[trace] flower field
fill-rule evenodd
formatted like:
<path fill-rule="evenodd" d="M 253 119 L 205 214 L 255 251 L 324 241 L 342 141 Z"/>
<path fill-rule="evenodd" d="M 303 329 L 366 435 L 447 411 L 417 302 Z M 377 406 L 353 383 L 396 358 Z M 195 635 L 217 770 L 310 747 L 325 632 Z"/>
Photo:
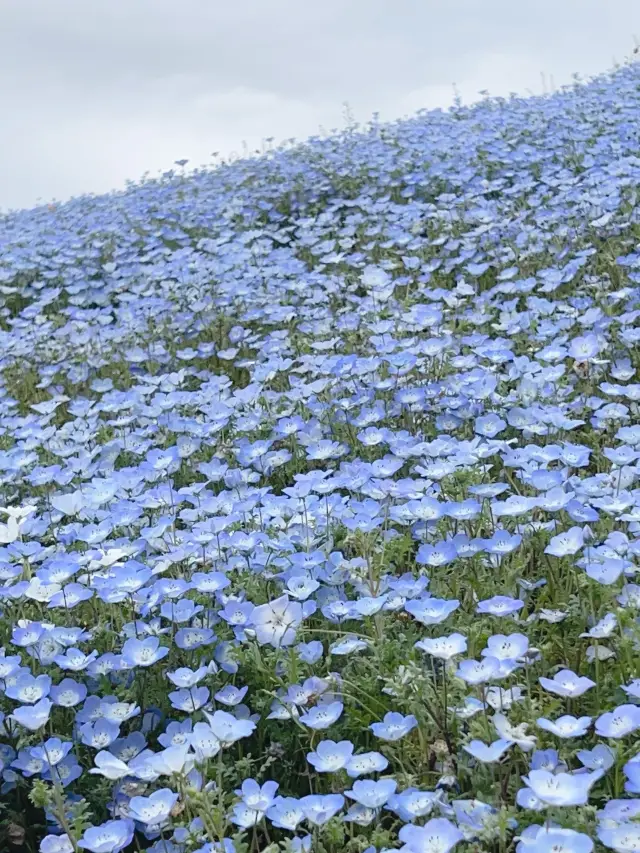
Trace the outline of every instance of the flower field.
<path fill-rule="evenodd" d="M 494 99 L 276 149 L 261 157 L 131 185 L 125 192 L 12 213 L 0 222 L 0 850 L 48 853 L 259 853 L 380 853 L 545 853 L 640 852 L 640 295 L 640 66 L 631 65 L 541 98 Z"/>

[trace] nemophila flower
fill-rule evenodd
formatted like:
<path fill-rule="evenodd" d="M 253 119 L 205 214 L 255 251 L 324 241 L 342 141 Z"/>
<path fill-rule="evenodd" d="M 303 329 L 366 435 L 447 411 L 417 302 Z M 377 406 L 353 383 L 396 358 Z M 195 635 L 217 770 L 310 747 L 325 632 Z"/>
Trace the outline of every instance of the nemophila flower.
<path fill-rule="evenodd" d="M 119 724 L 139 715 L 141 710 L 135 703 L 119 702 L 115 696 L 108 696 L 101 701 L 99 707 L 100 714 L 105 720 Z"/>
<path fill-rule="evenodd" d="M 590 334 L 583 336 L 579 336 L 571 340 L 569 348 L 569 356 L 577 361 L 584 362 L 589 362 L 595 360 L 600 350 L 600 346 L 598 338 L 595 334 Z"/>
<path fill-rule="evenodd" d="M 243 738 L 250 736 L 256 727 L 253 721 L 245 719 L 239 719 L 224 711 L 216 711 L 212 714 L 205 711 L 205 715 L 213 733 L 223 746 L 228 746 Z"/>
<path fill-rule="evenodd" d="M 601 778 L 603 771 L 595 771 L 591 773 L 571 774 L 562 772 L 555 774 L 545 770 L 531 770 L 527 776 L 522 777 L 524 782 L 538 799 L 547 806 L 578 806 L 587 804 L 591 787 Z"/>
<path fill-rule="evenodd" d="M 581 696 L 588 690 L 595 686 L 595 682 L 585 676 L 578 676 L 570 670 L 560 670 L 551 679 L 543 677 L 538 678 L 540 685 L 546 690 L 557 695 L 565 697 L 574 698 Z"/>
<path fill-rule="evenodd" d="M 613 559 L 606 559 L 602 561 L 589 562 L 584 566 L 587 576 L 603 585 L 610 585 L 616 583 L 625 570 L 626 562 L 621 560 Z"/>
<path fill-rule="evenodd" d="M 312 676 L 304 681 L 303 685 L 292 685 L 286 690 L 286 699 L 296 705 L 306 706 L 318 700 L 321 696 L 325 694 L 329 688 L 330 684 L 328 680 Z"/>
<path fill-rule="evenodd" d="M 12 682 L 6 682 L 4 691 L 7 697 L 23 703 L 34 704 L 38 702 L 49 695 L 51 688 L 52 681 L 50 676 L 44 674 L 35 677 L 28 672 L 23 672 Z"/>
<path fill-rule="evenodd" d="M 306 757 L 308 762 L 313 765 L 317 772 L 336 772 L 346 767 L 353 755 L 354 747 L 350 741 L 342 741 L 337 743 L 331 740 L 326 740 L 318 743 L 314 752 L 308 753 Z"/>
<path fill-rule="evenodd" d="M 174 746 L 184 745 L 189 743 L 189 736 L 193 729 L 193 723 L 191 719 L 187 719 L 181 722 L 169 722 L 164 733 L 158 735 L 158 741 L 163 747 L 167 748 Z"/>
<path fill-rule="evenodd" d="M 98 654 L 96 650 L 87 655 L 83 653 L 80 649 L 74 648 L 67 648 L 64 653 L 55 655 L 54 660 L 58 667 L 67 671 L 79 672 L 87 668 L 90 663 L 96 659 Z"/>
<path fill-rule="evenodd" d="M 303 797 L 299 800 L 299 804 L 304 816 L 305 820 L 313 826 L 323 825 L 341 810 L 344 805 L 344 797 L 339 794 L 328 794 L 326 795 L 310 795 Z"/>
<path fill-rule="evenodd" d="M 307 643 L 300 643 L 296 646 L 296 650 L 301 661 L 310 665 L 312 665 L 322 658 L 324 652 L 322 643 L 316 640 L 313 640 Z"/>
<path fill-rule="evenodd" d="M 432 625 L 441 623 L 460 606 L 459 600 L 449 600 L 433 598 L 411 599 L 405 605 L 405 610 L 421 623 L 425 625 Z"/>
<path fill-rule="evenodd" d="M 115 721 L 100 718 L 92 722 L 86 722 L 79 727 L 79 733 L 81 738 L 81 742 L 96 749 L 103 749 L 109 746 L 120 734 L 120 723 Z"/>
<path fill-rule="evenodd" d="M 303 618 L 303 612 L 302 605 L 297 602 L 290 601 L 289 597 L 285 595 L 266 604 L 256 607 L 252 613 L 252 623 L 256 638 L 260 645 L 268 644 L 276 648 L 293 644 L 295 642 L 296 630 Z"/>
<path fill-rule="evenodd" d="M 138 778 L 154 780 L 161 776 L 187 775 L 193 768 L 194 762 L 194 755 L 190 753 L 188 745 L 183 746 L 173 746 L 158 753 L 142 753 L 129 763 L 130 768 Z"/>
<path fill-rule="evenodd" d="M 616 824 L 634 820 L 640 812 L 640 800 L 636 799 L 620 799 L 608 800 L 603 809 L 597 813 L 597 819 L 602 824 L 616 825 Z"/>
<path fill-rule="evenodd" d="M 44 837 L 40 843 L 39 853 L 73 853 L 73 844 L 68 835 L 65 833 L 61 835 L 48 835 Z"/>
<path fill-rule="evenodd" d="M 315 730 L 322 730 L 327 728 L 339 719 L 344 709 L 343 704 L 338 701 L 323 704 L 319 704 L 311 708 L 305 713 L 300 715 L 298 719 L 304 725 Z"/>
<path fill-rule="evenodd" d="M 194 713 L 209 702 L 210 693 L 209 688 L 204 687 L 195 687 L 169 692 L 168 697 L 172 706 L 178 710 L 190 714 Z"/>
<path fill-rule="evenodd" d="M 447 661 L 460 654 L 464 653 L 467 649 L 467 641 L 465 636 L 454 632 L 453 634 L 436 638 L 425 638 L 415 643 L 415 647 L 432 656 Z"/>
<path fill-rule="evenodd" d="M 493 763 L 498 761 L 502 758 L 513 742 L 509 740 L 499 739 L 488 745 L 479 740 L 473 740 L 463 746 L 464 750 L 475 759 L 483 763 Z"/>
<path fill-rule="evenodd" d="M 524 702 L 523 688 L 518 685 L 505 688 L 494 685 L 485 689 L 484 694 L 484 699 L 487 705 L 497 711 L 509 710 L 515 703 Z M 516 667 L 513 661 L 508 660 L 501 662 L 500 673 L 501 677 L 506 671 L 513 672 Z"/>
<path fill-rule="evenodd" d="M 12 761 L 10 766 L 20 771 L 25 778 L 29 778 L 36 774 L 40 774 L 44 771 L 47 764 L 46 760 L 39 757 L 34 756 L 31 750 L 20 750 L 17 757 Z"/>
<path fill-rule="evenodd" d="M 612 826 L 605 824 L 599 825 L 596 830 L 598 838 L 605 846 L 612 849 L 618 853 L 636 853 L 640 848 L 640 826 L 638 823 L 629 821 Z"/>
<path fill-rule="evenodd" d="M 110 780 L 119 780 L 131 774 L 131 770 L 126 763 L 107 751 L 100 751 L 94 758 L 95 767 L 89 770 L 90 774 L 101 775 Z"/>
<path fill-rule="evenodd" d="M 608 614 L 597 622 L 589 631 L 580 634 L 581 638 L 589 637 L 597 639 L 605 639 L 611 636 L 617 627 L 617 619 L 615 614 Z"/>
<path fill-rule="evenodd" d="M 221 741 L 214 733 L 211 727 L 207 723 L 198 722 L 193 727 L 193 731 L 183 732 L 177 736 L 174 734 L 169 741 L 169 745 L 177 745 L 186 744 L 190 745 L 194 752 L 198 762 L 204 761 L 217 755 L 222 747 Z M 184 740 L 180 741 L 183 736 Z"/>
<path fill-rule="evenodd" d="M 122 658 L 126 664 L 132 667 L 140 666 L 145 667 L 152 665 L 166 656 L 169 652 L 168 648 L 160 646 L 160 641 L 158 637 L 150 637 L 143 640 L 132 638 L 128 639 L 124 644 L 122 650 Z"/>
<path fill-rule="evenodd" d="M 380 753 L 374 751 L 372 752 L 362 753 L 354 755 L 348 760 L 345 770 L 350 778 L 356 778 L 360 776 L 383 771 L 387 768 L 389 763 L 387 758 Z"/>
<path fill-rule="evenodd" d="M 609 746 L 602 744 L 598 744 L 591 750 L 581 750 L 577 751 L 576 756 L 587 770 L 601 770 L 605 771 L 611 768 L 615 764 L 616 753 Z"/>
<path fill-rule="evenodd" d="M 109 751 L 118 758 L 125 762 L 130 761 L 141 753 L 147 745 L 145 735 L 140 731 L 133 731 L 125 737 L 116 739 L 110 746 Z"/>
<path fill-rule="evenodd" d="M 87 686 L 70 678 L 64 678 L 59 684 L 51 686 L 49 693 L 49 697 L 55 705 L 69 708 L 74 707 L 84 701 L 87 695 Z"/>
<path fill-rule="evenodd" d="M 640 706 L 628 704 L 619 706 L 613 711 L 604 713 L 597 718 L 595 726 L 596 734 L 604 737 L 613 738 L 621 738 L 636 731 L 640 728 Z"/>
<path fill-rule="evenodd" d="M 304 819 L 304 813 L 299 800 L 291 797 L 276 797 L 271 806 L 267 809 L 266 814 L 267 818 L 271 821 L 274 827 L 284 829 L 294 833 L 300 822 Z"/>
<path fill-rule="evenodd" d="M 77 583 L 71 583 L 65 585 L 62 590 L 53 594 L 49 600 L 48 605 L 48 609 L 60 607 L 70 610 L 82 602 L 89 599 L 94 595 L 93 591 Z"/>
<path fill-rule="evenodd" d="M 57 738 L 49 738 L 41 746 L 31 747 L 31 754 L 34 758 L 43 762 L 50 766 L 54 766 L 64 759 L 69 753 L 73 747 L 73 742 L 64 742 Z"/>
<path fill-rule="evenodd" d="M 267 781 L 261 787 L 254 779 L 248 779 L 243 782 L 241 789 L 235 791 L 238 796 L 242 797 L 243 804 L 249 809 L 261 812 L 264 812 L 273 805 L 279 785 L 273 781 Z"/>
<path fill-rule="evenodd" d="M 503 419 L 494 414 L 490 414 L 476 418 L 474 429 L 475 432 L 480 435 L 489 438 L 493 438 L 505 429 L 507 425 Z"/>
<path fill-rule="evenodd" d="M 416 561 L 421 565 L 426 565 L 432 567 L 446 566 L 457 558 L 458 554 L 455 544 L 451 541 L 443 541 L 434 545 L 421 545 L 416 556 Z"/>
<path fill-rule="evenodd" d="M 586 834 L 569 829 L 543 826 L 539 828 L 536 834 L 526 844 L 524 849 L 529 853 L 567 853 L 591 853 L 594 847 L 593 842 Z"/>
<path fill-rule="evenodd" d="M 22 706 L 15 709 L 9 718 L 14 720 L 23 727 L 31 731 L 36 731 L 44 726 L 48 721 L 53 703 L 47 698 L 43 698 L 32 705 Z"/>
<path fill-rule="evenodd" d="M 637 699 L 640 698 L 640 679 L 634 679 L 627 685 L 621 685 L 621 689 L 629 696 Z"/>
<path fill-rule="evenodd" d="M 497 595 L 489 599 L 485 600 L 479 602 L 476 609 L 478 613 L 505 617 L 516 613 L 525 605 L 522 600 L 500 595 Z"/>
<path fill-rule="evenodd" d="M 132 841 L 135 827 L 133 820 L 127 819 L 111 820 L 99 826 L 93 826 L 85 830 L 78 843 L 79 847 L 87 850 L 91 853 L 119 853 L 127 847 Z"/>
<path fill-rule="evenodd" d="M 416 717 L 412 715 L 405 716 L 397 712 L 387 712 L 384 717 L 382 722 L 371 723 L 369 727 L 376 737 L 383 740 L 392 741 L 399 740 L 407 734 L 418 725 Z"/>
<path fill-rule="evenodd" d="M 527 753 L 535 747 L 537 740 L 535 736 L 526 734 L 528 723 L 522 723 L 514 726 L 503 713 L 495 713 L 492 718 L 492 722 L 501 740 L 505 740 L 514 743 Z"/>
<path fill-rule="evenodd" d="M 409 788 L 400 793 L 392 795 L 388 800 L 386 805 L 388 809 L 394 811 L 405 823 L 413 822 L 416 818 L 428 816 L 436 807 L 441 802 L 442 792 L 423 791 L 413 788 Z"/>
<path fill-rule="evenodd" d="M 398 783 L 392 779 L 384 779 L 379 781 L 365 780 L 358 780 L 354 782 L 351 789 L 345 791 L 345 795 L 366 808 L 375 810 L 381 808 L 395 792 Z"/>
<path fill-rule="evenodd" d="M 207 667 L 201 666 L 195 671 L 187 667 L 182 667 L 172 672 L 165 673 L 175 686 L 182 688 L 188 688 L 196 686 L 208 673 Z"/>
<path fill-rule="evenodd" d="M 305 600 L 317 590 L 319 589 L 320 583 L 314 578 L 308 575 L 295 575 L 287 580 L 287 593 L 297 600 L 301 601 Z"/>
<path fill-rule="evenodd" d="M 523 657 L 527 652 L 529 648 L 529 640 L 525 635 L 518 633 L 507 635 L 498 634 L 491 636 L 487 640 L 487 647 L 481 653 L 482 657 L 493 657 L 501 661 L 517 660 Z"/>
<path fill-rule="evenodd" d="M 181 624 L 191 620 L 204 610 L 204 606 L 195 604 L 191 599 L 177 599 L 173 598 L 163 603 L 160 608 L 160 615 L 167 620 L 177 624 Z"/>
<path fill-rule="evenodd" d="M 329 653 L 333 655 L 343 656 L 351 654 L 355 652 L 366 650 L 370 646 L 368 642 L 355 636 L 347 636 L 342 640 L 332 644 L 329 648 Z"/>
<path fill-rule="evenodd" d="M 541 769 L 553 772 L 567 771 L 567 765 L 561 761 L 557 750 L 553 749 L 547 749 L 543 750 L 537 750 L 531 755 L 530 764 L 531 769 Z"/>
<path fill-rule="evenodd" d="M 43 771 L 42 776 L 43 780 L 51 782 L 51 780 L 61 785 L 65 788 L 77 779 L 82 775 L 82 769 L 74 754 L 70 754 L 53 766 L 48 765 Z"/>
<path fill-rule="evenodd" d="M 640 610 L 640 585 L 627 583 L 620 594 L 617 598 L 622 607 L 631 609 Z"/>
<path fill-rule="evenodd" d="M 455 674 L 459 678 L 471 685 L 477 685 L 486 683 L 498 677 L 500 670 L 500 660 L 492 656 L 486 656 L 480 661 L 468 659 L 460 661 Z"/>
<path fill-rule="evenodd" d="M 400 850 L 406 853 L 450 853 L 464 837 L 462 832 L 452 822 L 445 818 L 435 818 L 430 820 L 423 826 L 417 826 L 410 824 L 403 826 L 398 833 L 400 839 L 404 845 Z"/>
<path fill-rule="evenodd" d="M 214 698 L 219 702 L 230 707 L 233 707 L 239 704 L 247 694 L 248 690 L 247 686 L 240 688 L 235 687 L 234 685 L 229 684 L 214 694 Z"/>
<path fill-rule="evenodd" d="M 209 628 L 200 628 L 188 627 L 179 629 L 176 633 L 174 638 L 174 642 L 177 648 L 184 650 L 192 650 L 204 646 L 212 644 L 216 639 L 213 630 Z"/>
<path fill-rule="evenodd" d="M 231 822 L 243 829 L 247 829 L 256 825 L 264 818 L 266 812 L 247 806 L 243 801 L 234 805 L 231 815 Z"/>
<path fill-rule="evenodd" d="M 511 517 L 516 517 L 530 513 L 537 505 L 537 499 L 518 495 L 509 497 L 505 502 L 495 501 L 491 504 L 491 511 L 494 518 Z"/>
<path fill-rule="evenodd" d="M 640 761 L 636 755 L 624 765 L 623 770 L 626 778 L 625 787 L 625 791 L 628 793 L 636 794 L 640 793 Z"/>
<path fill-rule="evenodd" d="M 584 536 L 582 527 L 573 527 L 568 530 L 553 537 L 545 549 L 545 553 L 558 557 L 562 557 L 575 555 L 584 545 Z"/>
<path fill-rule="evenodd" d="M 542 812 L 548 807 L 543 801 L 538 798 L 530 788 L 525 786 L 519 789 L 516 794 L 515 801 L 516 805 L 523 809 L 530 811 Z"/>
<path fill-rule="evenodd" d="M 581 737 L 586 734 L 592 722 L 592 718 L 587 716 L 577 718 L 570 715 L 563 715 L 554 721 L 541 717 L 537 719 L 537 725 L 541 728 L 561 738 Z"/>

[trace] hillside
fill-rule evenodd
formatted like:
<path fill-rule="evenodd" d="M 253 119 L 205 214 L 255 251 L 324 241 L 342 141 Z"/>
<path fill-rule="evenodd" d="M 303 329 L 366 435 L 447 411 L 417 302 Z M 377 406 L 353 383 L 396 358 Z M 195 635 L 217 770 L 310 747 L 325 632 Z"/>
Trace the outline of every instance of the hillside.
<path fill-rule="evenodd" d="M 454 850 L 532 853 L 640 850 L 640 706 L 640 586 L 635 581 L 640 553 L 640 213 L 640 66 L 632 65 L 545 97 L 496 99 L 321 138 L 255 158 L 133 185 L 125 191 L 15 212 L 0 219 L 0 771 L 3 779 L 0 849 L 47 853 L 324 851 L 442 853 Z"/>

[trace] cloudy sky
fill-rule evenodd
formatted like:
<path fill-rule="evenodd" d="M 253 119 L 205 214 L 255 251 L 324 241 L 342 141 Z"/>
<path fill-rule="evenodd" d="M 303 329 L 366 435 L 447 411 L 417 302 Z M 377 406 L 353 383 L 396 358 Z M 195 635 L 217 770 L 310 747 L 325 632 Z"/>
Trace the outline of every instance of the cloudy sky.
<path fill-rule="evenodd" d="M 639 0 L 298 0 L 0 0 L 0 209 L 29 206 L 41 201 L 122 187 L 125 181 L 168 169 L 176 159 L 188 158 L 194 166 L 209 162 L 213 151 L 228 155 L 258 148 L 264 138 L 299 138 L 345 126 L 345 102 L 357 121 L 367 121 L 374 111 L 389 120 L 425 107 L 450 105 L 455 84 L 464 101 L 476 100 L 481 89 L 494 94 L 541 92 L 570 82 L 574 71 L 586 76 L 605 70 L 630 55 L 640 34 Z"/>

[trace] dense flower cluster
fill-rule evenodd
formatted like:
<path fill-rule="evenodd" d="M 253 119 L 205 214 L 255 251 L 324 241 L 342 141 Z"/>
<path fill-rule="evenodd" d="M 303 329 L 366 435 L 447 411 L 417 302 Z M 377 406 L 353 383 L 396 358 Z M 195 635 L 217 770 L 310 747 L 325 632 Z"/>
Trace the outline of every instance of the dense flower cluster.
<path fill-rule="evenodd" d="M 260 158 L 132 186 L 128 192 L 16 213 L 0 221 L 0 767 L 3 803 L 1 848 L 54 853 L 313 851 L 588 853 L 593 850 L 640 851 L 640 389 L 640 68 L 633 66 L 544 98 L 493 100 L 274 151 Z"/>

